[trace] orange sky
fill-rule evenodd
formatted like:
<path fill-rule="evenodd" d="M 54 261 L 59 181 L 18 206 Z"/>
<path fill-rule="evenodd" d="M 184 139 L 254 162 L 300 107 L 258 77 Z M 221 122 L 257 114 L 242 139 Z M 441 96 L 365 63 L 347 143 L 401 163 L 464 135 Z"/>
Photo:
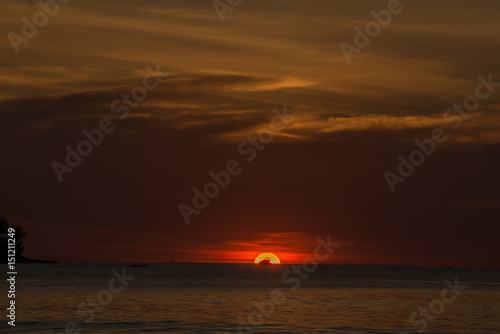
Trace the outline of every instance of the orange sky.
<path fill-rule="evenodd" d="M 331 263 L 498 266 L 500 202 L 498 190 L 500 159 L 500 92 L 495 93 L 456 131 L 451 130 L 442 113 L 475 91 L 478 76 L 491 74 L 500 82 L 500 46 L 495 41 L 500 30 L 499 4 L 491 1 L 417 1 L 405 3 L 405 10 L 348 65 L 338 44 L 353 41 L 354 29 L 372 19 L 369 11 L 386 8 L 388 1 L 246 1 L 220 21 L 210 1 L 101 1 L 70 2 L 16 54 L 6 38 L 0 39 L 0 154 L 3 163 L 0 169 L 0 215 L 27 229 L 26 256 L 64 261 L 130 261 L 251 262 L 260 252 L 274 252 L 285 262 L 299 262 L 314 251 L 316 237 L 330 236 L 341 245 Z M 447 128 L 449 139 L 393 194 L 383 178 L 384 171 L 397 169 L 399 155 L 408 156 L 415 148 L 414 140 L 427 138 L 435 127 Z M 117 128 L 60 184 L 50 164 L 64 160 L 67 145 L 74 147 L 83 139 L 82 130 L 95 128 L 103 118 L 111 118 Z M 231 159 L 239 162 L 243 171 L 186 226 L 177 206 L 192 202 L 194 186 L 200 188 L 210 181 L 209 171 L 221 171 Z M 110 108 L 112 102 L 142 82 L 148 65 L 170 74 L 122 121 Z M 251 163 L 238 153 L 238 145 L 271 124 L 274 108 L 284 108 L 295 117 Z M 4 35 L 20 31 L 23 16 L 31 17 L 40 8 L 32 1 L 3 0 L 0 27 Z"/>

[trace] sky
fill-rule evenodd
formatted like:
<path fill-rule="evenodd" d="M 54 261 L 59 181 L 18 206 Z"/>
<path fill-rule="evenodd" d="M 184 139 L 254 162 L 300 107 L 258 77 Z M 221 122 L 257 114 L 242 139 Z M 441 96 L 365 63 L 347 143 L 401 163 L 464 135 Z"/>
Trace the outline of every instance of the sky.
<path fill-rule="evenodd" d="M 500 202 L 499 190 L 500 181 L 500 86 L 465 118 L 447 110 L 475 93 L 479 76 L 500 83 L 499 2 L 479 0 L 401 1 L 402 10 L 348 63 L 339 44 L 354 44 L 355 28 L 374 20 L 369 11 L 387 10 L 387 1 L 287 0 L 245 1 L 224 13 L 222 22 L 211 1 L 76 1 L 69 1 L 15 52 L 8 37 L 10 32 L 22 36 L 23 16 L 31 20 L 41 9 L 36 1 L 0 0 L 0 49 L 0 215 L 28 231 L 25 256 L 58 261 L 127 261 L 252 262 L 259 253 L 273 252 L 285 263 L 300 262 L 315 251 L 318 237 L 341 244 L 328 263 L 361 264 L 498 267 Z M 114 128 L 71 173 L 64 173 L 60 183 L 53 166 L 55 161 L 64 165 L 68 145 L 74 149 L 85 138 L 81 131 L 99 128 L 100 120 L 109 118 Z M 222 171 L 234 160 L 241 169 L 208 205 L 186 221 L 179 207 L 182 203 L 193 208 L 193 188 L 201 189 L 213 179 L 208 173 Z M 436 128 L 446 136 L 405 181 L 390 187 L 385 174 L 398 175 L 399 155 L 407 159 L 418 146 L 414 142 L 431 138 Z M 110 105 L 141 84 L 151 72 L 163 79 L 123 118 Z M 283 128 L 261 150 L 254 146 L 255 159 L 239 152 L 250 147 L 249 138 L 269 127 L 274 118 Z M 290 114 L 285 126 L 275 114 Z"/>

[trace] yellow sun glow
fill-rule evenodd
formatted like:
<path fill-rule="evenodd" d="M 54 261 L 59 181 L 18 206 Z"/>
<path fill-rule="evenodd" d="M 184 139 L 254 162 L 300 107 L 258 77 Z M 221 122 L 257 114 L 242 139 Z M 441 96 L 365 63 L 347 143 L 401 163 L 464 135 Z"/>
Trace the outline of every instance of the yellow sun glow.
<path fill-rule="evenodd" d="M 273 264 L 280 264 L 281 262 L 280 260 L 275 254 L 271 253 L 262 253 L 256 257 L 254 263 L 257 264 L 263 260 L 270 260 L 270 263 Z"/>

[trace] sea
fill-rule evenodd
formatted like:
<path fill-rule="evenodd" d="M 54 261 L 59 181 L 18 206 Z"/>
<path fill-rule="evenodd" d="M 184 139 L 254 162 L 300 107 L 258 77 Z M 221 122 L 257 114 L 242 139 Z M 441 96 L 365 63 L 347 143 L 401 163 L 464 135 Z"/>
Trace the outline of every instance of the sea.
<path fill-rule="evenodd" d="M 287 264 L 264 266 L 249 264 L 163 263 L 147 263 L 142 266 L 132 266 L 128 263 L 58 263 L 54 264 L 18 264 L 15 288 L 15 326 L 8 325 L 7 309 L 3 306 L 4 314 L 0 332 L 7 333 L 248 333 L 453 333 L 500 333 L 500 269 L 334 265 L 302 266 Z M 7 293 L 9 286 L 2 284 L 4 306 L 8 304 Z"/>

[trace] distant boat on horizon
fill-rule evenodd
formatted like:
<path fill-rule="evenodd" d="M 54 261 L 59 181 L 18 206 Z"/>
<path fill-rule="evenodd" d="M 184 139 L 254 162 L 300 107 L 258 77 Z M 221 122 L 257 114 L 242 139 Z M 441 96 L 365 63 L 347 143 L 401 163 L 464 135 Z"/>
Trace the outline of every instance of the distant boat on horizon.
<path fill-rule="evenodd" d="M 271 260 L 271 258 L 267 257 L 265 258 L 259 262 L 258 261 L 258 265 L 272 265 Z"/>

